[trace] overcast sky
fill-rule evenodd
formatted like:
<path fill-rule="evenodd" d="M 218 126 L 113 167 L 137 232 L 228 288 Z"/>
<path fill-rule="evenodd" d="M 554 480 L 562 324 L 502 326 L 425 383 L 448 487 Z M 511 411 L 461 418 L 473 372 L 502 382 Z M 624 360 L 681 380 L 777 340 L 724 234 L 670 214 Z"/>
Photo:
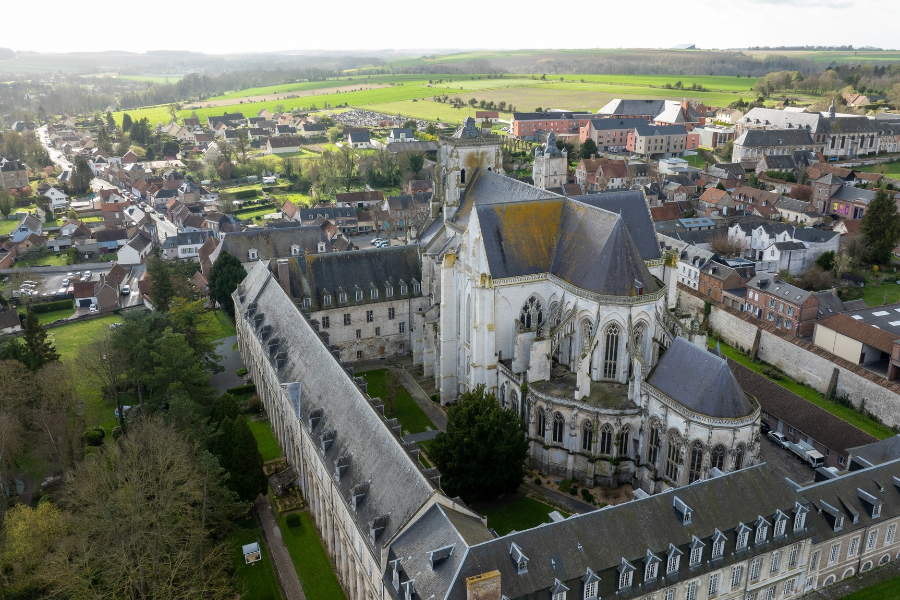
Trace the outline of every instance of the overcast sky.
<path fill-rule="evenodd" d="M 2 3 L 5 23 L 28 23 L 27 27 L 4 27 L 0 36 L 0 47 L 47 52 L 122 50 L 185 50 L 219 53 L 290 50 L 425 49 L 462 49 L 667 47 L 690 42 L 702 48 L 728 48 L 767 45 L 846 45 L 897 48 L 900 44 L 896 31 L 900 3 L 895 0 L 746 0 L 739 2 L 692 3 L 657 0 L 558 4 L 541 0 L 502 2 L 459 0 L 450 3 L 415 0 L 265 1 L 258 4 L 225 0 L 216 2 L 160 0 L 73 6 L 70 0 L 44 0 L 39 7 L 21 0 Z"/>

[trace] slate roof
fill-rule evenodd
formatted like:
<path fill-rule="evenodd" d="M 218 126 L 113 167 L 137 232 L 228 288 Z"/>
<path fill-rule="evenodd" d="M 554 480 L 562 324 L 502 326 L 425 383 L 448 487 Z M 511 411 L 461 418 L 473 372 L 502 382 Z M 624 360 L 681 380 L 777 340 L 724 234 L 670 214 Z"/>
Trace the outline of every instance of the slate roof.
<path fill-rule="evenodd" d="M 848 448 L 878 441 L 874 437 L 763 376 L 735 361 L 728 359 L 729 367 L 743 390 L 757 398 L 763 411 L 789 424 L 804 435 L 811 437 L 831 450 L 845 454 Z"/>
<path fill-rule="evenodd" d="M 114 241 L 127 240 L 127 229 L 113 229 L 111 230 L 105 230 L 94 233 L 94 239 L 98 242 L 110 242 Z"/>
<path fill-rule="evenodd" d="M 29 213 L 23 217 L 18 226 L 17 229 L 26 228 L 33 232 L 38 232 L 41 228 L 41 222 L 35 214 Z"/>
<path fill-rule="evenodd" d="M 873 443 L 862 446 L 846 449 L 852 456 L 860 458 L 867 462 L 869 466 L 879 465 L 896 459 L 900 454 L 900 435 L 896 435 L 889 438 Z"/>
<path fill-rule="evenodd" d="M 617 130 L 625 129 L 630 130 L 638 126 L 647 125 L 647 120 L 642 118 L 630 118 L 624 119 L 606 118 L 600 119 L 592 119 L 589 124 L 593 129 L 598 131 Z"/>
<path fill-rule="evenodd" d="M 290 260 L 291 270 L 291 293 L 296 298 L 311 298 L 313 309 L 327 307 L 322 303 L 326 292 L 332 296 L 332 307 L 372 303 L 421 296 L 421 286 L 418 293 L 413 293 L 413 283 L 421 283 L 422 277 L 417 247 L 409 245 L 353 252 L 341 252 L 313 255 Z M 373 284 L 378 290 L 378 299 L 370 298 L 370 289 Z M 392 298 L 386 295 L 386 282 L 394 287 Z M 340 289 L 347 294 L 347 302 L 341 303 L 338 296 Z M 355 294 L 357 288 L 363 292 L 363 300 L 357 302 Z M 401 281 L 406 285 L 407 295 L 401 295 Z"/>
<path fill-rule="evenodd" d="M 684 135 L 688 134 L 685 125 L 643 125 L 635 127 L 635 135 L 645 137 L 651 136 Z"/>
<path fill-rule="evenodd" d="M 432 192 L 418 192 L 412 195 L 404 195 L 386 198 L 390 212 L 401 210 L 399 211 L 420 210 L 429 205 L 432 198 Z"/>
<path fill-rule="evenodd" d="M 792 171 L 797 169 L 797 164 L 792 155 L 772 154 L 764 154 L 761 160 L 763 161 L 768 170 L 775 170 Z"/>
<path fill-rule="evenodd" d="M 492 276 L 498 278 L 544 273 L 551 273 L 578 287 L 600 294 L 632 296 L 638 281 L 648 294 L 659 290 L 659 284 L 647 269 L 642 255 L 629 230 L 633 230 L 653 259 L 660 256 L 648 209 L 640 191 L 603 194 L 566 198 L 491 172 L 479 170 L 474 172 L 457 212 L 451 222 L 465 228 L 471 221 L 471 214 L 476 214 L 482 235 L 482 241 Z"/>
<path fill-rule="evenodd" d="M 735 419 L 752 415 L 756 408 L 741 388 L 730 370 L 725 360 L 692 344 L 682 338 L 676 338 L 649 375 L 648 384 L 693 412 L 711 417 Z M 695 376 L 702 373 L 702 377 Z"/>
<path fill-rule="evenodd" d="M 814 143 L 809 131 L 796 129 L 776 130 L 748 129 L 740 137 L 735 140 L 734 145 L 740 145 L 746 147 L 768 147 L 791 146 L 812 146 Z"/>
<path fill-rule="evenodd" d="M 847 185 L 842 185 L 830 197 L 831 200 L 839 200 L 852 202 L 857 201 L 867 204 L 874 200 L 877 190 L 863 189 Z"/>
<path fill-rule="evenodd" d="M 299 147 L 300 144 L 298 136 L 285 135 L 287 136 L 270 137 L 267 142 L 270 147 L 275 148 L 280 148 Z"/>
<path fill-rule="evenodd" d="M 382 202 L 384 199 L 384 195 L 382 191 L 378 190 L 372 191 L 361 191 L 335 194 L 335 203 L 370 202 Z"/>
<path fill-rule="evenodd" d="M 666 100 L 638 99 L 613 99 L 598 111 L 598 115 L 645 115 L 654 117 L 662 112 L 666 106 Z"/>
<path fill-rule="evenodd" d="M 369 143 L 371 142 L 370 136 L 368 130 L 363 132 L 351 132 L 348 137 L 348 141 L 350 144 Z"/>
<path fill-rule="evenodd" d="M 792 304 L 801 305 L 807 301 L 812 294 L 812 292 L 802 289 L 779 280 L 777 277 L 767 273 L 763 273 L 756 276 L 748 282 L 747 287 L 763 291 L 771 295 L 784 300 Z M 761 281 L 768 281 L 765 285 L 760 284 Z"/>
<path fill-rule="evenodd" d="M 417 152 L 436 152 L 440 147 L 440 143 L 436 141 L 412 141 L 399 144 L 392 143 L 387 145 L 387 150 L 393 154 L 403 152 L 408 152 L 412 151 Z"/>
<path fill-rule="evenodd" d="M 775 208 L 795 212 L 806 212 L 812 203 L 787 197 L 781 197 L 775 204 Z"/>
<path fill-rule="evenodd" d="M 350 456 L 349 466 L 339 480 L 333 476 L 329 486 L 333 491 L 332 502 L 344 502 L 357 530 L 366 533 L 359 538 L 377 555 L 384 543 L 393 538 L 437 491 L 434 482 L 427 477 L 415 457 L 401 446 L 401 440 L 332 353 L 268 269 L 268 262 L 258 262 L 234 296 L 238 319 L 248 319 L 248 305 L 256 306 L 249 328 L 264 343 L 278 340 L 271 355 L 283 350 L 282 362 L 271 362 L 279 381 L 286 386 L 285 392 L 296 413 L 296 426 L 304 429 L 317 444 L 315 449 L 327 473 L 335 473 L 339 456 Z M 374 541 L 368 534 L 375 519 L 386 516 L 384 530 Z M 368 488 L 365 495 L 354 510 L 351 490 L 360 484 Z M 319 443 L 327 432 L 334 432 L 334 441 L 324 449 Z M 312 411 L 320 412 L 319 419 L 313 428 L 310 419 Z M 264 339 L 262 332 L 266 325 L 272 328 Z M 252 327 L 258 317 L 258 327 Z"/>
<path fill-rule="evenodd" d="M 291 256 L 291 246 L 298 245 L 303 251 L 311 253 L 318 253 L 318 243 L 326 243 L 326 252 L 331 252 L 331 243 L 320 227 L 316 226 L 300 226 L 296 224 L 292 227 L 250 229 L 240 232 L 234 232 L 226 234 L 218 248 L 211 254 L 210 259 L 214 262 L 223 251 L 228 253 L 244 262 L 249 260 L 249 250 L 252 248 L 257 250 L 259 260 L 266 260 L 280 258 L 286 258 Z"/>

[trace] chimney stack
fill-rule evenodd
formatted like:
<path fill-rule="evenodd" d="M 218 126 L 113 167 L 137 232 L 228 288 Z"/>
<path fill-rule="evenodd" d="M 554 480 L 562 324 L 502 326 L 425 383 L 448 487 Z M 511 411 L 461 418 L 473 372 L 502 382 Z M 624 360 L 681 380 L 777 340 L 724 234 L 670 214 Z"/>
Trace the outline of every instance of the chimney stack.
<path fill-rule="evenodd" d="M 466 600 L 502 600 L 501 587 L 501 575 L 498 569 L 490 572 L 466 578 Z"/>
<path fill-rule="evenodd" d="M 289 267 L 288 259 L 279 259 L 277 263 L 277 278 L 281 286 L 289 298 L 290 296 Z"/>

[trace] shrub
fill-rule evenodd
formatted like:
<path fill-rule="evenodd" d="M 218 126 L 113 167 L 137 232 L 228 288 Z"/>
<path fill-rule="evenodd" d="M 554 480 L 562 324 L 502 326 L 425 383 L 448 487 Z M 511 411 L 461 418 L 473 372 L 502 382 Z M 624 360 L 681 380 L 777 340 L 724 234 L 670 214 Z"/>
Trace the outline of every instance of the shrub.
<path fill-rule="evenodd" d="M 581 493 L 582 498 L 587 502 L 593 502 L 593 495 L 588 489 L 584 488 L 582 488 L 580 493 Z"/>
<path fill-rule="evenodd" d="M 85 443 L 90 446 L 99 446 L 102 444 L 106 434 L 102 427 L 97 426 L 92 428 L 86 429 L 82 435 L 82 438 Z"/>
<path fill-rule="evenodd" d="M 540 485 L 542 484 L 542 480 L 540 476 L 539 475 L 535 475 L 534 480 L 535 484 Z"/>
<path fill-rule="evenodd" d="M 122 435 L 122 431 L 121 427 L 117 425 L 113 428 L 112 432 L 112 436 L 114 440 L 118 440 L 121 435 Z"/>
<path fill-rule="evenodd" d="M 286 516 L 285 520 L 286 524 L 289 528 L 294 528 L 298 527 L 302 524 L 302 520 L 299 514 L 293 513 Z"/>
<path fill-rule="evenodd" d="M 251 394 L 256 392 L 256 388 L 255 384 L 245 384 L 247 385 L 238 386 L 228 389 L 227 392 L 233 395 L 242 395 Z"/>
<path fill-rule="evenodd" d="M 260 397 L 257 395 L 252 395 L 247 401 L 247 408 L 249 412 L 259 414 L 262 410 L 262 403 Z"/>
<path fill-rule="evenodd" d="M 559 485 L 559 491 L 563 493 L 570 493 L 571 488 L 574 482 L 570 479 L 563 479 Z"/>
<path fill-rule="evenodd" d="M 39 314 L 52 312 L 67 309 L 74 308 L 74 301 L 71 299 L 54 301 L 33 305 L 32 308 L 34 312 Z"/>
<path fill-rule="evenodd" d="M 570 494 L 574 496 L 577 496 L 578 494 L 578 489 L 576 486 L 572 486 L 569 491 Z"/>
<path fill-rule="evenodd" d="M 440 400 L 440 395 L 436 393 L 430 396 L 430 399 L 434 402 L 439 402 Z"/>
<path fill-rule="evenodd" d="M 242 377 L 248 374 L 248 369 L 242 367 L 242 368 L 237 369 L 235 373 L 236 373 L 237 376 Z"/>
<path fill-rule="evenodd" d="M 241 190 L 236 192 L 232 192 L 233 197 L 236 199 L 243 199 L 254 198 L 258 196 L 259 191 L 255 189 L 251 189 L 249 190 Z"/>
<path fill-rule="evenodd" d="M 765 366 L 761 369 L 763 374 L 771 379 L 776 380 L 782 380 L 782 374 L 776 369 L 769 367 Z"/>

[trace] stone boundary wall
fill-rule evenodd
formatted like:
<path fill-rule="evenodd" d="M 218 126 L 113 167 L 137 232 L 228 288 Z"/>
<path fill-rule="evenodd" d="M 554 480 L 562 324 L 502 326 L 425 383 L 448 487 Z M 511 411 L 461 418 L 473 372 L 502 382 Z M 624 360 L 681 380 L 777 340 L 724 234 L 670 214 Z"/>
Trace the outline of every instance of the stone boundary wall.
<path fill-rule="evenodd" d="M 857 409 L 863 405 L 885 423 L 890 426 L 900 426 L 900 385 L 850 362 L 829 353 L 811 343 L 787 334 L 763 321 L 713 300 L 709 299 L 712 304 L 708 325 L 726 343 L 778 368 L 796 381 L 803 383 L 824 394 L 846 395 Z M 698 313 L 702 316 L 707 299 L 696 291 L 679 283 L 677 295 L 680 307 L 685 311 Z"/>

